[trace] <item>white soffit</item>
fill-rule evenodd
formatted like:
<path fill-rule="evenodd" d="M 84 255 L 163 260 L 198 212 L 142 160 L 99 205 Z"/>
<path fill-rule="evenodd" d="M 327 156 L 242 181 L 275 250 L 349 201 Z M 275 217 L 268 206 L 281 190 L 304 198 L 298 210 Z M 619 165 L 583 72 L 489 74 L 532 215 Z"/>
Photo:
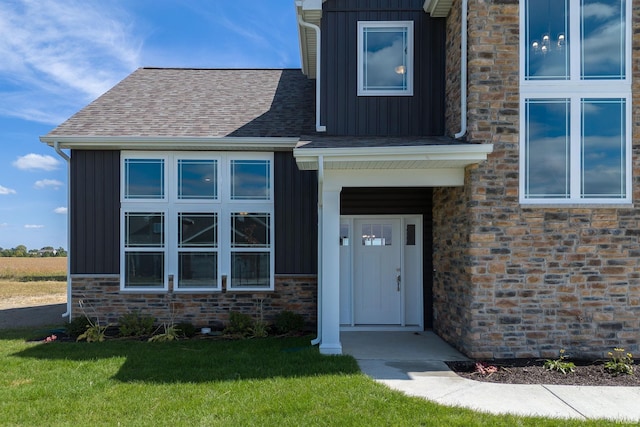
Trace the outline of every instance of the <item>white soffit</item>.
<path fill-rule="evenodd" d="M 312 79 L 316 77 L 316 54 L 317 46 L 316 33 L 311 29 L 298 25 L 299 40 L 302 68 L 303 73 L 308 77 Z M 296 14 L 305 22 L 320 26 L 322 14 L 322 0 L 296 0 Z"/>
<path fill-rule="evenodd" d="M 347 148 L 295 148 L 293 153 L 300 170 L 317 170 L 321 160 L 325 169 L 345 170 L 366 169 L 422 169 L 464 168 L 469 165 L 479 163 L 486 160 L 489 153 L 493 151 L 493 144 L 457 144 L 453 145 L 439 145 Z"/>
<path fill-rule="evenodd" d="M 423 7 L 425 12 L 429 13 L 431 17 L 438 18 L 447 17 L 452 6 L 453 0 L 426 0 Z"/>

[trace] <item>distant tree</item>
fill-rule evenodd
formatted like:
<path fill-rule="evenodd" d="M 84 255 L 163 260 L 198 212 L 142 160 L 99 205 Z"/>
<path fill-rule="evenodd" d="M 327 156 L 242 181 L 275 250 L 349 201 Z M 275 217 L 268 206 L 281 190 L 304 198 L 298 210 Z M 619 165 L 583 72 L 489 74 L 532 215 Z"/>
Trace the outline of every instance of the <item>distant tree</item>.
<path fill-rule="evenodd" d="M 67 252 L 64 248 L 60 247 L 57 250 L 56 255 L 54 256 L 61 257 L 67 257 Z"/>
<path fill-rule="evenodd" d="M 14 255 L 12 256 L 21 257 L 26 257 L 28 253 L 27 247 L 23 245 L 18 245 L 17 247 L 13 249 Z"/>

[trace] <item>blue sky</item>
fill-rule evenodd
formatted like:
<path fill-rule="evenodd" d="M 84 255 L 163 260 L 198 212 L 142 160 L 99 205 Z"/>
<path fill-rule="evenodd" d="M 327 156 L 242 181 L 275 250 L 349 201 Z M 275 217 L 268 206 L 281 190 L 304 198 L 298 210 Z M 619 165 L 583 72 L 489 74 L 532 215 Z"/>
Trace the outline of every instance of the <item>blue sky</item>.
<path fill-rule="evenodd" d="M 12 248 L 24 243 L 29 249 L 51 246 L 66 248 L 67 200 L 66 164 L 53 150 L 38 139 L 96 98 L 140 66 L 215 68 L 275 68 L 300 66 L 294 0 L 1 0 L 0 5 L 0 145 L 0 248 Z"/>

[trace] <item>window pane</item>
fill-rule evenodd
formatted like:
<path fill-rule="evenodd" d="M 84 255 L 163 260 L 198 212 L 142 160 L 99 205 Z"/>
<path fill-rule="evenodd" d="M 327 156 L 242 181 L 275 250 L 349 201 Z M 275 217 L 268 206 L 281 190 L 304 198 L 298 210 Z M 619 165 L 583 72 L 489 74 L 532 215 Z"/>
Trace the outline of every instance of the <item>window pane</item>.
<path fill-rule="evenodd" d="M 178 160 L 178 199 L 217 199 L 217 160 Z"/>
<path fill-rule="evenodd" d="M 409 73 L 408 66 L 408 27 L 363 27 L 363 56 L 362 67 L 363 81 L 362 85 L 364 90 L 395 91 L 408 89 L 408 77 Z"/>
<path fill-rule="evenodd" d="M 527 50 L 526 55 L 525 78 L 529 80 L 550 79 L 569 79 L 569 4 L 568 0 L 557 0 L 550 2 L 543 2 L 539 0 L 527 0 L 525 12 L 526 19 L 526 38 Z"/>
<path fill-rule="evenodd" d="M 164 198 L 164 159 L 125 159 L 125 199 L 160 199 Z"/>
<path fill-rule="evenodd" d="M 164 287 L 163 279 L 164 275 L 164 252 L 125 252 L 126 269 L 125 274 L 125 287 Z"/>
<path fill-rule="evenodd" d="M 362 224 L 362 246 L 388 246 L 392 245 L 392 228 L 391 224 Z"/>
<path fill-rule="evenodd" d="M 179 277 L 178 288 L 189 288 L 200 287 L 205 288 L 217 287 L 217 253 L 213 252 L 181 252 L 179 255 Z"/>
<path fill-rule="evenodd" d="M 625 145 L 625 111 L 626 107 L 624 99 L 582 99 L 582 185 L 581 196 L 585 198 L 624 198 L 626 194 L 625 181 L 626 183 L 625 170 L 626 166 Z"/>
<path fill-rule="evenodd" d="M 164 213 L 125 213 L 125 247 L 164 247 Z"/>
<path fill-rule="evenodd" d="M 349 246 L 349 225 L 347 224 L 340 224 L 340 246 Z"/>
<path fill-rule="evenodd" d="M 269 231 L 270 227 L 270 215 L 262 213 L 235 213 L 231 215 L 232 227 L 232 247 L 236 248 L 241 247 L 270 247 L 270 235 Z"/>
<path fill-rule="evenodd" d="M 569 176 L 570 172 L 569 158 L 570 152 L 570 134 L 569 130 L 570 118 L 570 99 L 560 99 L 556 100 L 526 100 L 525 183 L 525 198 L 570 198 Z"/>
<path fill-rule="evenodd" d="M 625 0 L 582 0 L 582 32 L 581 36 L 582 46 L 582 71 L 581 78 L 586 79 L 625 79 Z"/>
<path fill-rule="evenodd" d="M 270 161 L 266 160 L 231 160 L 231 198 L 234 200 L 270 200 Z"/>
<path fill-rule="evenodd" d="M 246 252 L 233 252 L 231 256 L 232 281 L 231 286 L 235 288 L 248 287 L 262 287 L 266 288 L 270 287 L 270 253 Z"/>
<path fill-rule="evenodd" d="M 217 214 L 213 213 L 179 213 L 178 218 L 179 242 L 179 247 L 217 247 Z"/>

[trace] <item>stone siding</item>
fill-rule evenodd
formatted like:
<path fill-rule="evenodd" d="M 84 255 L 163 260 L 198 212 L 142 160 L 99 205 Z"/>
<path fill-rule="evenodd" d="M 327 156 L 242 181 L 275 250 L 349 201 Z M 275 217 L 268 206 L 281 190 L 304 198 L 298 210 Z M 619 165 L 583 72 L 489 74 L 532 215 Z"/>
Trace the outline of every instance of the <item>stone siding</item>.
<path fill-rule="evenodd" d="M 494 144 L 494 151 L 483 164 L 468 168 L 464 188 L 441 188 L 434 191 L 434 330 L 472 358 L 556 357 L 560 348 L 575 356 L 601 357 L 614 347 L 620 346 L 633 353 L 640 352 L 640 209 L 597 206 L 552 208 L 520 205 L 518 199 L 519 151 L 519 7 L 516 1 L 469 0 L 468 138 L 469 142 Z M 637 61 L 633 61 L 634 85 L 633 135 L 638 138 L 640 84 Z M 634 143 L 633 175 L 634 201 L 640 196 L 640 164 Z M 634 55 L 640 45 L 640 5 L 634 1 Z M 449 17 L 448 33 L 454 33 L 459 30 L 455 9 Z M 458 0 L 453 8 L 461 7 Z"/>
<path fill-rule="evenodd" d="M 235 311 L 250 314 L 255 320 L 259 319 L 261 305 L 264 321 L 271 323 L 278 313 L 287 310 L 300 314 L 304 317 L 307 327 L 315 328 L 317 321 L 317 276 L 289 276 L 275 275 L 275 291 L 264 291 L 195 293 L 179 292 L 170 293 L 164 292 L 133 293 L 129 291 L 121 293 L 118 275 L 105 277 L 83 276 L 72 276 L 72 316 L 75 318 L 82 315 L 79 305 L 81 299 L 84 304 L 84 310 L 89 317 L 99 317 L 101 322 L 117 323 L 119 318 L 125 314 L 135 311 L 155 317 L 158 323 L 167 322 L 173 317 L 174 322 L 188 321 L 198 327 L 207 326 L 221 330 L 227 323 L 230 312 Z"/>

